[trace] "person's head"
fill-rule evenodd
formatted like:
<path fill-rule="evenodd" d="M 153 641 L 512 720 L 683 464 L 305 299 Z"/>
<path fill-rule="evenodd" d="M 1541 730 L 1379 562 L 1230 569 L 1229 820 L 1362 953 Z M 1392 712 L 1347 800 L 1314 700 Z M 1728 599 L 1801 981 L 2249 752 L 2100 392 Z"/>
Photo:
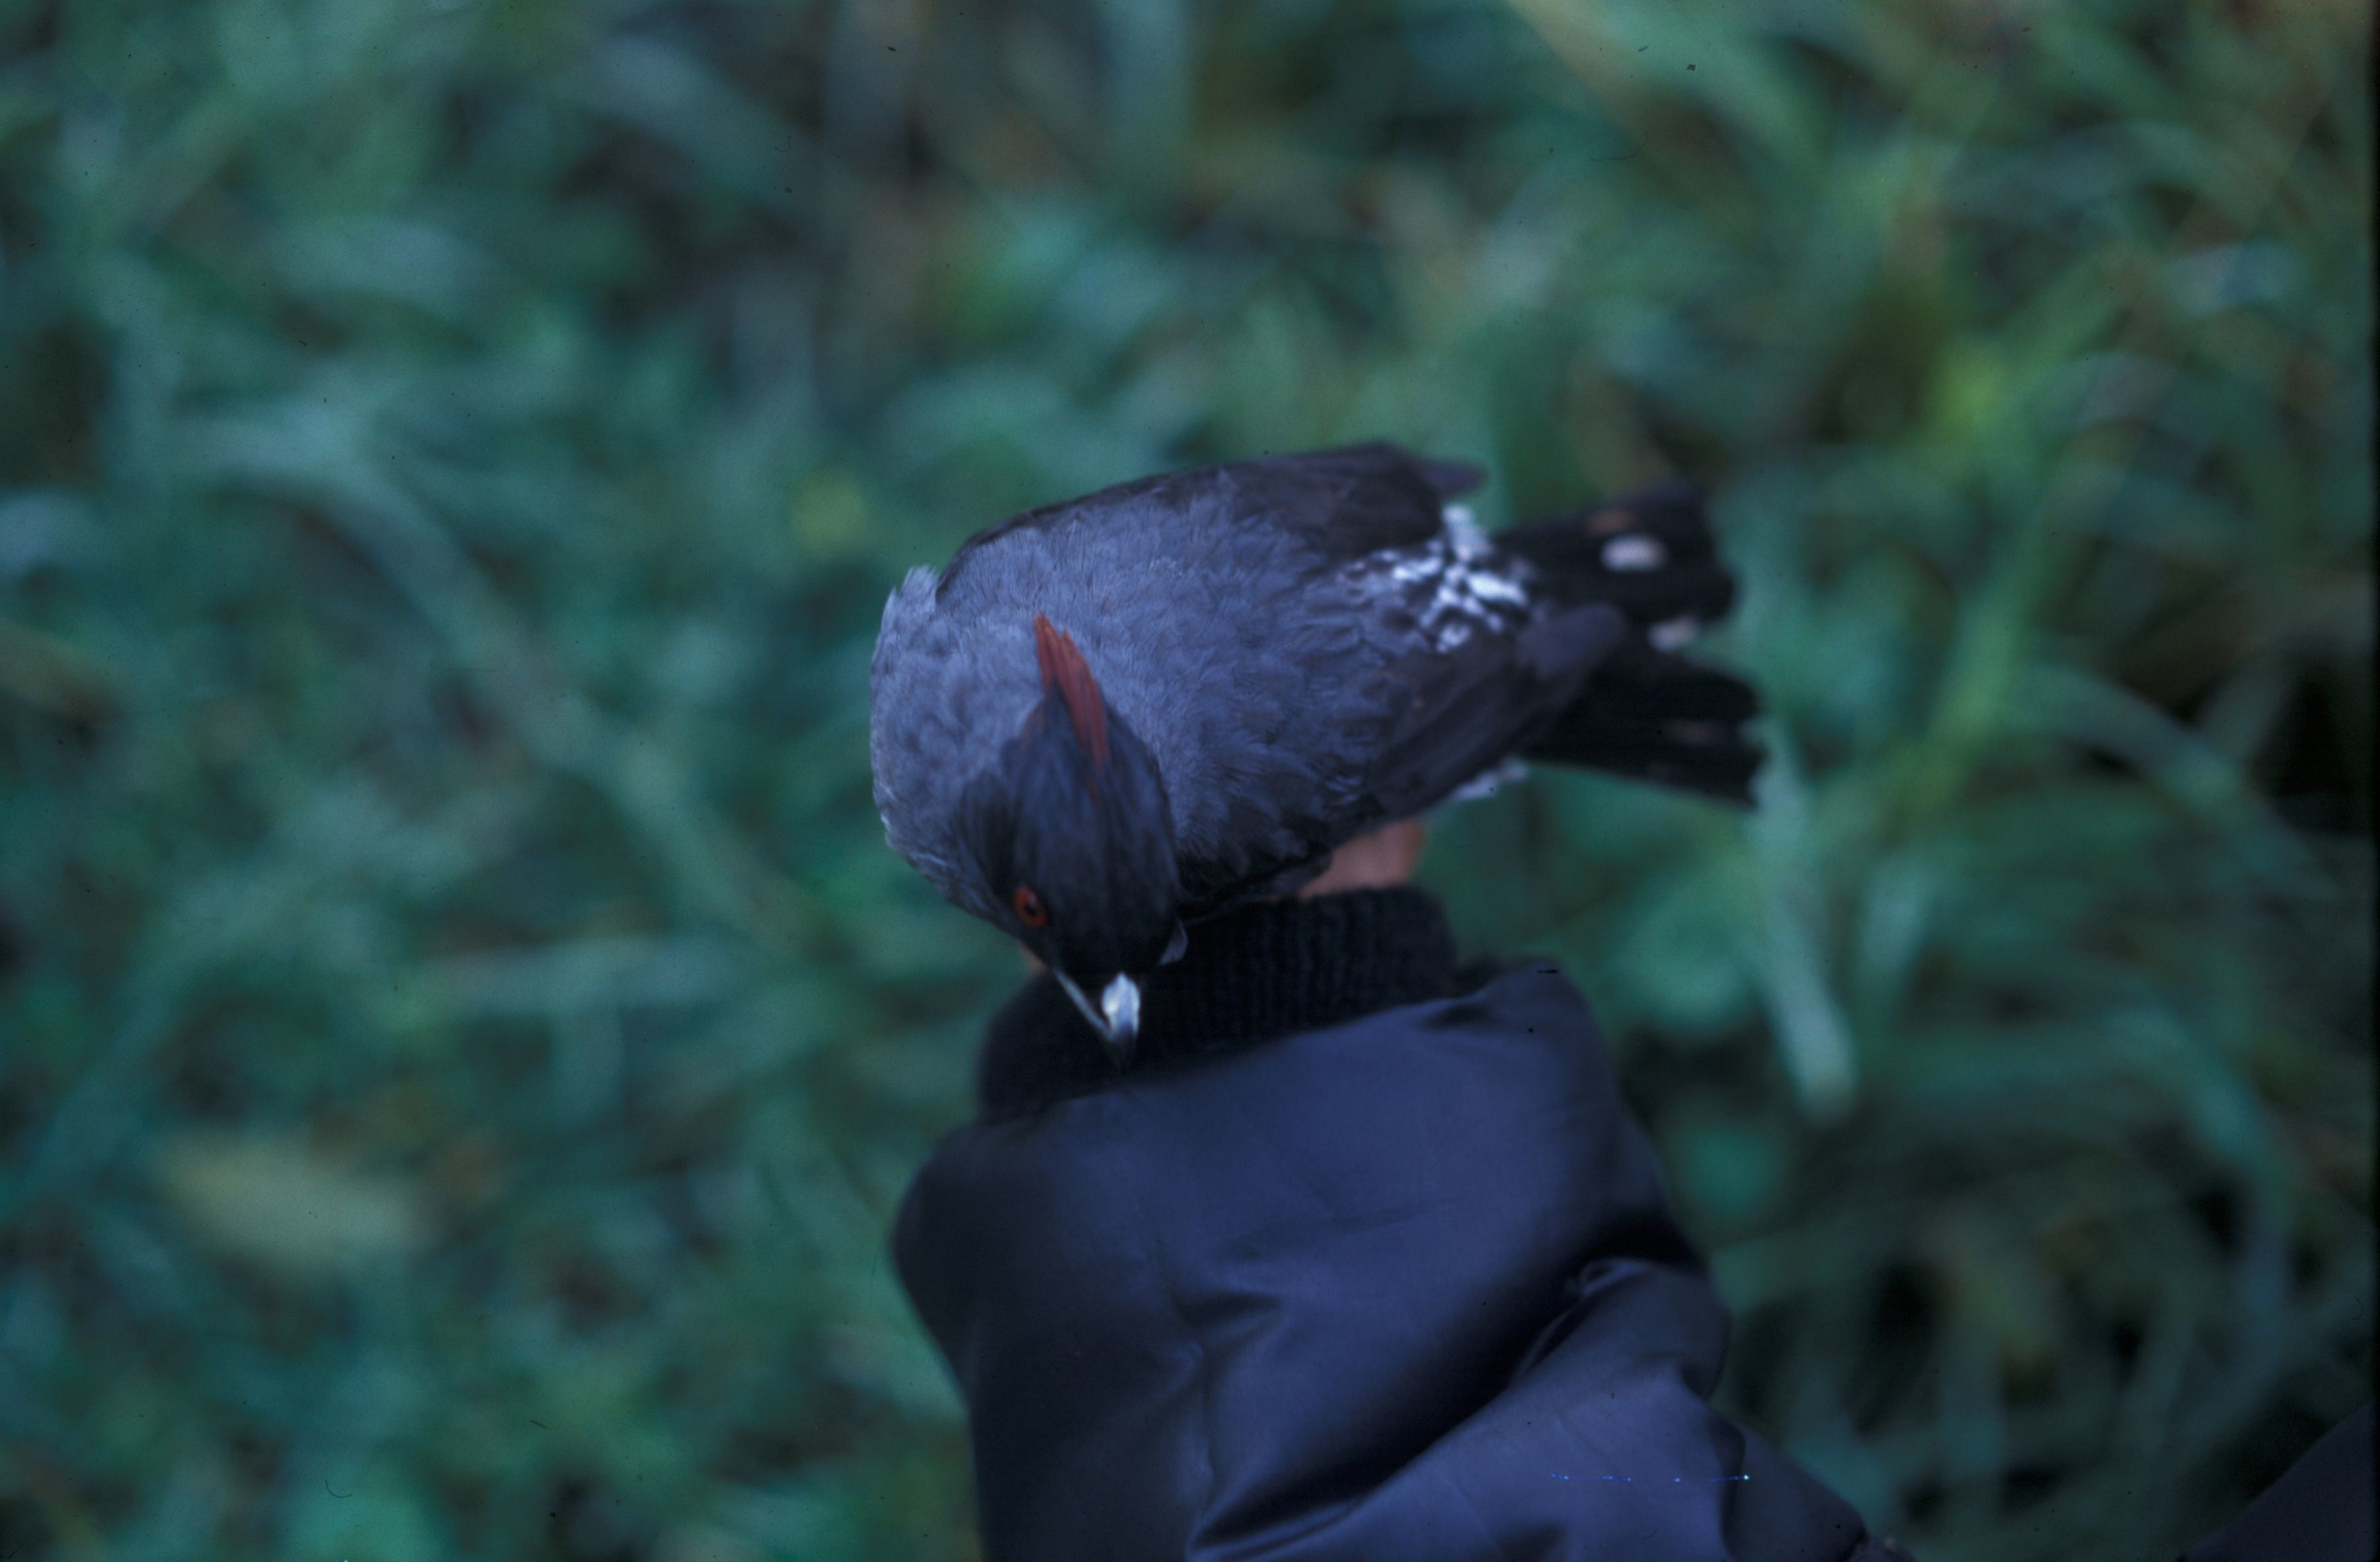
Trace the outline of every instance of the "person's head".
<path fill-rule="evenodd" d="M 1005 929 L 1050 969 L 1112 1050 L 1127 1051 L 1138 1031 L 1140 980 L 1181 950 L 1176 848 L 1165 784 L 1152 754 L 1106 698 L 1073 638 L 1038 614 L 1034 633 L 1044 693 L 994 763 L 968 784 L 962 804 L 962 828 L 984 891 Z"/>

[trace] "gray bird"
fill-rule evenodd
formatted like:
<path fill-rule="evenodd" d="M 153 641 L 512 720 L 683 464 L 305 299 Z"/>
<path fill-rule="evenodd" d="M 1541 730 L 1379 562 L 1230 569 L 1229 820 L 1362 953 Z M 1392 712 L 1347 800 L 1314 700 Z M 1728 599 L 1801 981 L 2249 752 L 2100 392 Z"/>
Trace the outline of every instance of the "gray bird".
<path fill-rule="evenodd" d="M 1732 603 L 1733 581 L 1717 558 L 1697 490 L 1671 481 L 1575 515 L 1485 535 L 1453 500 L 1481 480 L 1479 469 L 1374 444 L 1162 474 L 1024 513 L 972 537 L 941 573 L 916 568 L 888 599 L 870 669 L 874 795 L 891 843 L 948 899 L 1016 938 L 1048 966 L 1121 1062 L 1139 1028 L 1140 980 L 1182 951 L 1201 919 L 1307 882 L 1347 840 L 1510 776 L 1515 758 L 1588 766 L 1744 804 L 1762 754 L 1739 730 L 1759 708 L 1748 684 L 1672 653 Z"/>

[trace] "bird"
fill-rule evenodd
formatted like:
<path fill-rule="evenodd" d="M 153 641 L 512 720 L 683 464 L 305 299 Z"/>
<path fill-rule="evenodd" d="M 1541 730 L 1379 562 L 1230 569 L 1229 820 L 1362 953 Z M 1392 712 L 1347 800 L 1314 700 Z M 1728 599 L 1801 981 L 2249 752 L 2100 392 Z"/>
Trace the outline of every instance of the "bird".
<path fill-rule="evenodd" d="M 1481 467 L 1376 442 L 1191 466 L 1021 512 L 968 538 L 941 569 L 913 568 L 888 597 L 869 667 L 871 791 L 890 844 L 947 900 L 1012 936 L 1050 970 L 1120 1066 L 1130 1062 L 1148 974 L 1180 957 L 1201 923 L 1250 902 L 1287 895 L 1320 873 L 1338 846 L 1370 830 L 1496 788 L 1536 762 L 1590 768 L 1749 807 L 1763 750 L 1743 730 L 1761 704 L 1743 678 L 1681 653 L 1733 604 L 1736 583 L 1718 554 L 1700 488 L 1673 478 L 1584 509 L 1488 533 L 1460 500 L 1485 480 Z"/>

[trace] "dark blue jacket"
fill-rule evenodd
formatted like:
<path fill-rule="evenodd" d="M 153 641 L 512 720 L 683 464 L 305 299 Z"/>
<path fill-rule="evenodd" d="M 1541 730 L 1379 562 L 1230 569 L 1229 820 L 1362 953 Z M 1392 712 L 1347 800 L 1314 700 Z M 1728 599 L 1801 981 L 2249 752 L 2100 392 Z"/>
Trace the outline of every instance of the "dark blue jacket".
<path fill-rule="evenodd" d="M 997 1026 L 986 1086 L 996 1114 L 953 1135 L 921 1173 L 903 1209 L 894 1245 L 905 1284 L 950 1362 L 969 1404 L 984 1544 L 989 1562 L 1135 1562 L 1163 1558 L 1375 1562 L 1608 1558 L 1885 1558 L 1844 1500 L 1705 1402 L 1719 1374 L 1728 1321 L 1706 1273 L 1667 1211 L 1653 1154 L 1621 1101 L 1601 1040 L 1575 988 L 1554 970 L 1528 965 L 1461 994 L 1405 1003 L 1245 1047 L 1227 1033 L 1265 1025 L 1200 1023 L 1148 1068 L 1086 1094 L 1099 1054 L 1061 998 L 1029 989 Z M 1401 977 L 1452 987 L 1451 949 L 1371 961 L 1371 979 L 1317 951 L 1316 918 L 1365 921 L 1352 940 L 1367 952 L 1432 940 L 1403 924 L 1437 915 L 1418 894 L 1385 892 L 1267 907 L 1273 934 L 1208 938 L 1205 964 L 1148 992 L 1149 1019 L 1213 1001 L 1219 972 L 1342 987 L 1255 1006 L 1311 1014 L 1364 1006 Z M 998 1057 L 1071 1032 L 1077 1078 L 1002 1099 L 1020 1066 Z"/>
<path fill-rule="evenodd" d="M 900 1274 L 967 1399 L 987 1562 L 1526 1562 L 1560 1558 L 1831 1562 L 1900 1557 L 1841 1497 L 1706 1402 L 1720 1372 L 1728 1319 L 1706 1272 L 1669 1214 L 1650 1146 L 1621 1102 L 1602 1042 L 1575 987 L 1549 967 L 1459 973 L 1434 901 L 1399 890 L 1259 907 L 1203 929 L 1190 957 L 1148 984 L 1141 1063 L 1120 1080 L 1049 978 L 1031 983 L 995 1022 L 984 1062 L 985 1117 L 946 1140 L 910 1190 L 894 1237 Z"/>

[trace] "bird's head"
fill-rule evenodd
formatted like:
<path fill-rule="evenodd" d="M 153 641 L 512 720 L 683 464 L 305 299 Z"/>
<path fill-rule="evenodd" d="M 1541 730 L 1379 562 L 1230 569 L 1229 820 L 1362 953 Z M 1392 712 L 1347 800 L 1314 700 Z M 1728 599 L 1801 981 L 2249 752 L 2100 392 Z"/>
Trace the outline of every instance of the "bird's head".
<path fill-rule="evenodd" d="M 963 828 L 996 920 L 1049 967 L 1115 1055 L 1127 1057 L 1139 1028 L 1140 982 L 1180 951 L 1183 941 L 1174 837 L 1164 781 L 1152 754 L 1106 698 L 1073 637 L 1037 613 L 1033 625 L 1042 696 L 990 766 L 967 785 L 962 805 Z"/>

